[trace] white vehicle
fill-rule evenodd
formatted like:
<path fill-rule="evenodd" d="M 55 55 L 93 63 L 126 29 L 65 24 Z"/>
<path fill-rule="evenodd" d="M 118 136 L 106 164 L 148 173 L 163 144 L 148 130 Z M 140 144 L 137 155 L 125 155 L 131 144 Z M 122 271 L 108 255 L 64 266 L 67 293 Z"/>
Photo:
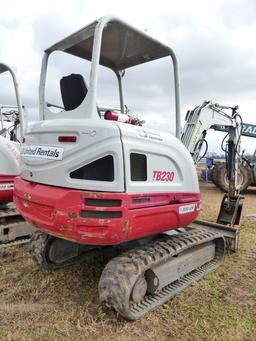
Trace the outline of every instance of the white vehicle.
<path fill-rule="evenodd" d="M 3 63 L 0 63 L 0 73 L 9 72 L 12 78 L 14 87 L 17 105 L 4 105 L 0 104 L 0 247 L 10 246 L 15 244 L 27 242 L 33 229 L 20 215 L 13 205 L 13 184 L 14 178 L 20 174 L 20 144 L 23 138 L 24 124 L 24 113 L 20 97 L 18 85 L 15 74 L 12 68 Z"/>
<path fill-rule="evenodd" d="M 0 151 L 1 149 L 0 158 L 0 205 L 12 201 L 13 184 L 13 180 L 15 176 L 19 175 L 20 171 L 19 166 L 20 155 L 19 150 L 20 143 L 19 139 L 23 136 L 23 117 L 22 110 L 23 110 L 19 93 L 18 85 L 15 74 L 12 68 L 0 62 L 0 73 L 9 72 L 12 77 L 16 96 L 17 106 L 0 105 Z"/>

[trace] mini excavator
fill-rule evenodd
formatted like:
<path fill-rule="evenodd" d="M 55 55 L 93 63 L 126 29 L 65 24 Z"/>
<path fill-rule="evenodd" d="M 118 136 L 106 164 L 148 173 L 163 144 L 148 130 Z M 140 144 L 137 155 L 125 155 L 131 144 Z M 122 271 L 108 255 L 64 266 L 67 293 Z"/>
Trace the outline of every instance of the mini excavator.
<path fill-rule="evenodd" d="M 40 121 L 29 124 L 21 149 L 22 168 L 20 177 L 15 178 L 14 200 L 17 208 L 24 218 L 37 229 L 32 238 L 30 249 L 34 259 L 47 269 L 55 269 L 71 264 L 107 247 L 121 248 L 120 254 L 110 260 L 102 272 L 99 284 L 99 298 L 126 319 L 135 320 L 163 304 L 190 284 L 218 266 L 222 262 L 226 248 L 236 250 L 239 231 L 233 226 L 240 221 L 242 201 L 237 183 L 237 174 L 239 170 L 239 148 L 241 124 L 237 108 L 231 107 L 231 116 L 224 112 L 225 107 L 207 101 L 190 112 L 180 140 L 180 102 L 178 65 L 174 50 L 115 17 L 109 16 L 97 20 L 45 50 L 42 63 L 39 91 Z M 165 57 L 170 58 L 174 71 L 176 137 L 171 134 L 143 127 L 142 121 L 130 114 L 124 103 L 123 84 L 124 70 Z M 229 128 L 229 138 L 227 144 L 227 153 L 229 160 L 230 190 L 223 200 L 217 223 L 196 221 L 200 208 L 201 200 L 195 164 L 199 156 L 207 130 L 217 123 Z M 49 56 L 56 51 L 60 51 L 91 62 L 90 79 L 87 87 L 82 74 L 70 74 L 59 80 L 63 106 L 46 103 L 45 92 Z M 97 100 L 97 84 L 100 65 L 112 70 L 117 78 L 120 108 L 100 107 Z M 54 106 L 61 109 L 58 113 L 50 109 Z"/>

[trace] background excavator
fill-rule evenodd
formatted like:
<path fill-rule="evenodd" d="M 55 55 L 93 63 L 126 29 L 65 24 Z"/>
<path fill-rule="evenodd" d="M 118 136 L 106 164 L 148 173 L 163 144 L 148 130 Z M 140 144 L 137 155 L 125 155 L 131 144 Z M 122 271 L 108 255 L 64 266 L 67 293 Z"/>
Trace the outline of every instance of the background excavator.
<path fill-rule="evenodd" d="M 13 204 L 13 182 L 15 177 L 20 174 L 20 145 L 23 135 L 25 116 L 20 97 L 18 85 L 15 73 L 13 69 L 4 63 L 0 63 L 0 74 L 7 72 L 11 75 L 13 82 L 17 105 L 0 105 L 0 248 L 24 243 L 28 242 L 33 229 L 21 216 L 15 208 Z"/>
<path fill-rule="evenodd" d="M 240 187 L 240 191 L 244 191 L 250 186 L 256 187 L 256 148 L 253 154 L 250 158 L 248 156 L 242 155 L 242 161 L 240 165 L 239 173 L 239 177 L 238 179 Z M 213 183 L 224 192 L 227 192 L 228 188 L 228 178 L 227 174 L 228 170 L 226 159 L 225 161 L 214 160 L 213 166 L 210 168 L 209 175 Z M 246 123 L 242 123 L 242 131 L 241 135 L 252 138 L 256 138 L 256 125 Z M 221 126 L 216 126 L 214 130 L 226 132 L 228 130 Z"/>
<path fill-rule="evenodd" d="M 56 269 L 70 264 L 110 247 L 122 250 L 119 255 L 109 261 L 102 273 L 99 284 L 99 298 L 124 317 L 133 320 L 160 306 L 190 284 L 218 266 L 223 259 L 226 245 L 228 249 L 237 250 L 239 230 L 233 227 L 240 224 L 242 200 L 239 194 L 238 178 L 240 157 L 241 118 L 236 108 L 231 107 L 231 115 L 224 113 L 225 108 L 209 102 L 204 103 L 190 112 L 180 141 L 180 109 L 178 65 L 174 50 L 117 18 L 108 16 L 97 20 L 47 49 L 43 55 L 39 93 L 40 121 L 29 124 L 21 148 L 22 164 L 20 177 L 15 178 L 14 200 L 17 208 L 24 218 L 37 229 L 32 238 L 30 249 L 34 259 L 48 269 Z M 176 120 L 176 138 L 171 134 L 143 127 L 139 119 L 131 115 L 124 104 L 123 84 L 124 70 L 167 56 L 173 64 Z M 195 164 L 198 159 L 207 130 L 213 126 L 220 124 L 228 128 L 227 156 L 229 160 L 229 190 L 223 199 L 217 223 L 195 221 L 199 213 L 201 201 Z M 90 79 L 88 88 L 81 74 L 72 74 L 62 78 L 60 84 L 63 106 L 46 103 L 45 93 L 48 61 L 52 53 L 59 51 L 91 62 Z M 117 77 L 120 106 L 117 111 L 110 106 L 100 107 L 97 102 L 97 85 L 99 65 L 111 69 Z M 59 112 L 51 111 L 50 107 L 59 108 Z"/>

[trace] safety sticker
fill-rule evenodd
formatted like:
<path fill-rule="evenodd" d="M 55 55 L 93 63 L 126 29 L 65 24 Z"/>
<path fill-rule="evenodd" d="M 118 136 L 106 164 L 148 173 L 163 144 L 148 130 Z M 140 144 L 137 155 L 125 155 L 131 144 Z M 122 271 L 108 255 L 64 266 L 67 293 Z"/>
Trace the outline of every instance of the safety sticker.
<path fill-rule="evenodd" d="M 197 205 L 193 204 L 189 204 L 191 205 L 187 205 L 181 206 L 179 208 L 179 214 L 183 214 L 190 213 L 195 211 L 195 206 Z"/>
<path fill-rule="evenodd" d="M 45 159 L 58 160 L 62 160 L 63 158 L 63 148 L 59 147 L 37 145 L 30 145 L 28 146 L 22 146 L 21 149 L 21 153 L 22 157 L 28 157 Z"/>

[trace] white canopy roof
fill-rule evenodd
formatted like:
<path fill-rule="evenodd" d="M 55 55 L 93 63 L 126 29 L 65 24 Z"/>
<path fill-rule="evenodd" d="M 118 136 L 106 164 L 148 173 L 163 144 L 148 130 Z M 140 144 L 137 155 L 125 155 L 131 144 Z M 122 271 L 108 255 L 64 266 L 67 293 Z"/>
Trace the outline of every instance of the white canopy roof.
<path fill-rule="evenodd" d="M 117 18 L 111 17 L 104 17 L 98 20 L 97 20 L 50 47 L 45 52 L 49 53 L 58 50 L 66 52 L 73 55 L 84 59 L 91 60 L 93 45 L 93 39 L 95 34 L 95 30 L 98 24 L 103 20 L 107 23 L 103 31 L 100 60 L 100 64 L 116 71 L 122 70 L 143 63 L 170 55 L 171 49 L 165 45 L 152 38 L 144 32 L 138 30 L 129 25 Z"/>

